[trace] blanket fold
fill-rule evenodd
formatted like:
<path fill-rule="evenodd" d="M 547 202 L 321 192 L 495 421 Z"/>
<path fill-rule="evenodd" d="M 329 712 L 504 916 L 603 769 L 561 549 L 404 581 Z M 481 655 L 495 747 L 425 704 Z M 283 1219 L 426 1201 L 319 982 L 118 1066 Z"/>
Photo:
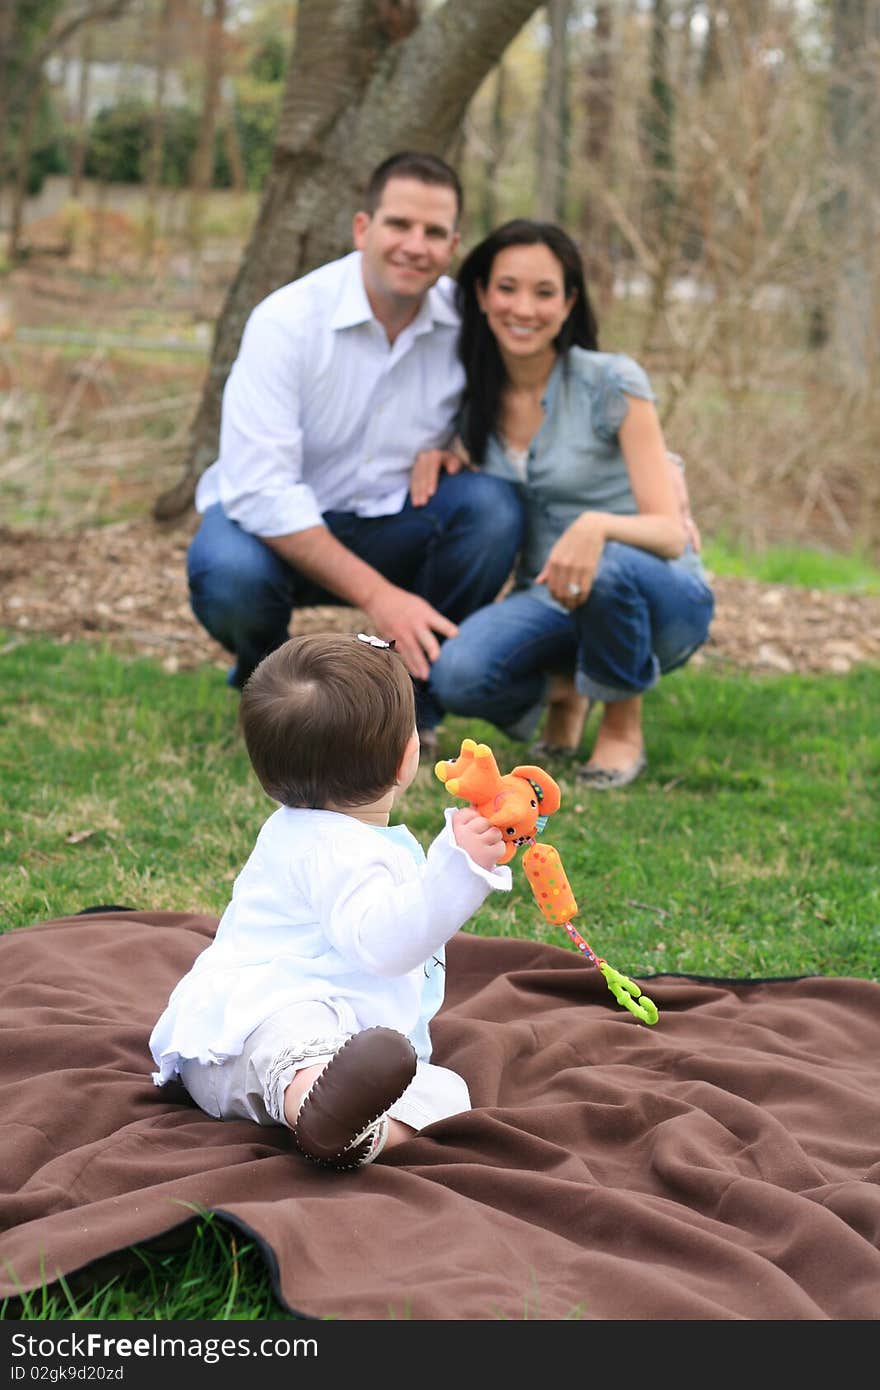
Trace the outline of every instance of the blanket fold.
<path fill-rule="evenodd" d="M 349 1174 L 327 1173 L 299 1156 L 286 1129 L 212 1120 L 197 1109 L 180 1086 L 154 1087 L 147 1038 L 174 984 L 212 937 L 217 919 L 197 914 L 108 910 L 38 924 L 0 937 L 0 1108 L 3 1142 L 0 1190 L 0 1296 L 14 1296 L 115 1253 L 186 1228 L 198 1210 L 212 1211 L 259 1242 L 281 1303 L 304 1316 L 349 1319 L 876 1319 L 880 1314 L 880 983 L 854 978 L 711 980 L 666 975 L 639 981 L 661 1010 L 658 1024 L 646 1028 L 615 1004 L 600 976 L 573 949 L 460 933 L 447 947 L 447 998 L 432 1030 L 436 1057 L 466 1077 L 475 1108 L 430 1127 L 371 1167 Z"/>

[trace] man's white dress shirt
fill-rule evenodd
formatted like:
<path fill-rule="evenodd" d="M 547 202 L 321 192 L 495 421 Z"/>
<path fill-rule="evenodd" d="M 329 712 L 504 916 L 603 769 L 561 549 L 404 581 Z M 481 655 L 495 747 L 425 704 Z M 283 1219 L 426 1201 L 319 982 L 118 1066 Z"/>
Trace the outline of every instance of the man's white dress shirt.
<path fill-rule="evenodd" d="M 384 329 L 373 316 L 363 283 L 360 252 L 354 252 L 274 291 L 252 310 L 224 391 L 219 456 L 199 481 L 195 503 L 200 512 L 219 500 L 226 514 L 255 536 L 277 536 L 319 525 L 326 510 L 349 511 L 366 518 L 398 513 L 406 498 L 413 461 L 418 451 L 448 444 L 465 377 L 456 355 L 459 321 L 454 305 L 454 283 L 444 276 L 429 290 L 415 318 L 390 345 Z"/>

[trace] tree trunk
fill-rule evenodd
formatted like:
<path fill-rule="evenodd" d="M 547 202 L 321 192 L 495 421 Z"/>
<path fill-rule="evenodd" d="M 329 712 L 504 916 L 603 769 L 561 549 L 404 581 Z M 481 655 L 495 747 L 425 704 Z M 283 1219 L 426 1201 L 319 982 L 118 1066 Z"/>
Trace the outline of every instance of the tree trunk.
<path fill-rule="evenodd" d="M 643 352 L 648 351 L 653 341 L 655 330 L 665 310 L 669 281 L 678 249 L 675 243 L 676 229 L 672 215 L 675 199 L 673 180 L 674 154 L 673 140 L 674 96 L 669 74 L 668 39 L 668 0 L 653 0 L 649 71 L 649 89 L 643 115 L 641 134 L 646 163 L 645 195 L 642 218 L 643 236 L 654 252 L 656 271 L 652 276 L 651 295 L 646 324 L 643 333 Z"/>
<path fill-rule="evenodd" d="M 170 61 L 172 7 L 174 0 L 163 0 L 157 19 L 157 28 L 154 48 L 155 78 L 152 111 L 150 145 L 147 160 L 146 178 L 147 202 L 153 219 L 161 185 L 164 156 L 164 125 L 163 112 L 167 79 Z"/>
<path fill-rule="evenodd" d="M 490 233 L 497 221 L 496 179 L 501 165 L 505 140 L 505 96 L 507 81 L 505 66 L 502 60 L 496 68 L 487 147 L 483 168 L 483 183 L 480 224 L 484 236 Z"/>
<path fill-rule="evenodd" d="M 153 50 L 154 58 L 154 82 L 149 147 L 147 152 L 144 183 L 146 192 L 143 217 L 143 237 L 141 245 L 141 259 L 143 266 L 148 264 L 155 250 L 160 228 L 160 193 L 163 169 L 165 140 L 164 107 L 167 79 L 171 58 L 171 30 L 174 0 L 163 0 L 156 18 L 156 30 Z"/>
<path fill-rule="evenodd" d="M 16 261 L 19 255 L 25 203 L 27 196 L 29 168 L 40 107 L 45 91 L 45 75 L 41 72 L 28 97 L 18 136 L 15 167 L 13 173 L 10 218 L 7 246 L 7 254 L 10 261 Z"/>
<path fill-rule="evenodd" d="M 641 135 L 646 164 L 646 196 L 644 233 L 647 240 L 657 246 L 665 241 L 668 233 L 670 213 L 674 200 L 672 180 L 674 159 L 673 144 L 674 96 L 669 71 L 668 42 L 668 0 L 653 0 L 649 68 L 649 87 L 641 124 Z"/>
<path fill-rule="evenodd" d="M 4 133 L 4 138 L 0 139 L 0 188 L 5 181 L 7 163 L 6 142 L 8 135 L 7 121 L 9 108 L 8 96 L 12 81 L 12 68 L 15 33 L 15 8 L 11 0 L 0 0 L 0 132 Z"/>
<path fill-rule="evenodd" d="M 614 277 L 612 237 L 612 224 L 602 193 L 612 186 L 612 137 L 615 97 L 613 59 L 612 5 L 607 0 L 594 6 L 594 44 L 587 70 L 586 93 L 587 125 L 585 143 L 587 167 L 587 194 L 581 213 L 582 240 L 588 284 L 594 290 L 600 317 L 611 305 Z"/>
<path fill-rule="evenodd" d="M 720 76 L 722 68 L 720 50 L 718 7 L 718 0 L 710 0 L 708 8 L 708 22 L 700 60 L 698 81 L 702 90 L 707 91 Z"/>
<path fill-rule="evenodd" d="M 224 145 L 229 166 L 233 190 L 240 195 L 246 188 L 246 175 L 236 123 L 236 111 L 234 102 L 230 102 L 226 115 L 223 133 Z"/>
<path fill-rule="evenodd" d="M 877 274 L 878 200 L 877 150 L 880 137 L 880 100 L 877 93 L 877 59 L 880 31 L 876 0 L 834 0 L 832 18 L 834 75 L 829 94 L 831 131 L 839 184 L 837 193 L 826 212 L 826 224 L 839 256 L 833 308 L 830 315 L 835 367 L 847 384 L 858 392 L 867 392 L 877 368 L 878 298 Z"/>
<path fill-rule="evenodd" d="M 549 39 L 543 96 L 539 115 L 537 216 L 543 220 L 561 222 L 565 217 L 565 203 L 569 123 L 567 40 L 567 29 L 572 0 L 551 0 L 546 7 L 549 24 Z"/>
<path fill-rule="evenodd" d="M 220 104 L 224 62 L 224 33 L 226 17 L 227 0 L 211 0 L 211 15 L 207 25 L 207 39 L 205 47 L 203 93 L 198 139 L 190 170 L 190 194 L 188 210 L 188 232 L 191 243 L 197 247 L 201 244 L 205 195 L 212 186 L 215 154 L 215 135 Z"/>
<path fill-rule="evenodd" d="M 79 47 L 80 64 L 77 94 L 77 104 L 71 160 L 71 173 L 70 194 L 72 199 L 77 200 L 81 197 L 87 140 L 89 82 L 94 46 L 94 30 L 90 27 L 82 31 Z"/>
<path fill-rule="evenodd" d="M 250 311 L 269 292 L 350 249 L 351 220 L 371 169 L 396 149 L 411 148 L 443 153 L 448 149 L 476 88 L 538 5 L 536 0 L 482 0 L 446 0 L 406 37 L 397 39 L 386 21 L 388 8 L 365 0 L 299 0 L 295 46 L 287 78 L 274 155 L 255 226 L 218 321 L 207 380 L 192 428 L 181 481 L 157 499 L 153 512 L 159 519 L 178 515 L 191 504 L 196 481 L 216 455 L 223 388 Z"/>

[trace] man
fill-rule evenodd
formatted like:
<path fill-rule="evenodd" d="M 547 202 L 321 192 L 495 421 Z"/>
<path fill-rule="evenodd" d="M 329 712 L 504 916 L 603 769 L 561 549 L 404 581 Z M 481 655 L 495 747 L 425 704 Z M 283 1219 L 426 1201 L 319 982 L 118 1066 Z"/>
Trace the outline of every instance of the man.
<path fill-rule="evenodd" d="M 496 597 L 511 570 L 522 536 L 522 509 L 511 484 L 460 468 L 448 454 L 433 496 L 414 505 L 407 488 L 415 455 L 448 446 L 464 377 L 456 356 L 458 321 L 448 269 L 459 241 L 460 185 L 453 169 L 433 155 L 405 152 L 391 156 L 374 171 L 352 228 L 355 251 L 277 290 L 253 309 L 224 391 L 219 457 L 200 479 L 195 502 L 204 519 L 189 549 L 188 570 L 193 611 L 212 636 L 236 656 L 229 683 L 241 688 L 261 658 L 286 640 L 293 608 L 339 602 L 364 610 L 375 633 L 394 642 L 416 684 L 418 722 L 427 757 L 433 754 L 440 711 L 427 697 L 424 684 L 443 638 L 455 635 L 457 621 Z"/>

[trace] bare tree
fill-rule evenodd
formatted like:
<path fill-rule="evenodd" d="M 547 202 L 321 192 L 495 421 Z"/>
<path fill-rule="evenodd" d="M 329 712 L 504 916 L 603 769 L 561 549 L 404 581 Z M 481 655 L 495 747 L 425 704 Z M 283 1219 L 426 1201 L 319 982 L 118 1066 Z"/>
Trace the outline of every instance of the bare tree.
<path fill-rule="evenodd" d="M 71 165 L 70 195 L 74 199 L 79 199 L 81 195 L 87 140 L 88 106 L 91 67 L 94 50 L 94 30 L 92 26 L 85 26 L 81 33 L 79 47 L 79 67 L 76 110 L 74 122 L 74 134 L 70 159 Z"/>
<path fill-rule="evenodd" d="M 193 244 L 198 245 L 201 240 L 205 196 L 212 184 L 215 152 L 215 136 L 221 101 L 224 61 L 224 34 L 226 19 L 227 0 L 210 0 L 210 12 L 206 25 L 206 37 L 204 56 L 202 99 L 198 137 L 190 169 L 190 196 L 188 212 L 188 229 Z"/>
<path fill-rule="evenodd" d="M 159 518 L 177 515 L 190 506 L 197 479 L 216 455 L 222 393 L 250 309 L 272 289 L 343 253 L 350 246 L 351 220 L 370 169 L 395 149 L 412 148 L 443 153 L 449 148 L 474 92 L 538 5 L 535 0 L 446 0 L 420 21 L 418 0 L 299 0 L 295 46 L 287 78 L 274 155 L 254 229 L 218 320 L 207 381 L 193 425 L 181 481 L 157 499 L 154 510 Z"/>
<path fill-rule="evenodd" d="M 582 239 L 588 280 L 595 291 L 598 307 L 603 313 L 609 306 L 612 298 L 614 274 L 612 254 L 612 221 L 603 195 L 612 183 L 612 134 L 614 118 L 615 88 L 612 6 L 607 0 L 601 0 L 593 8 L 593 40 L 586 68 L 585 102 L 587 123 L 584 150 L 586 161 L 586 194 L 581 212 Z"/>
<path fill-rule="evenodd" d="M 835 288 L 831 328 L 837 366 L 852 387 L 863 392 L 869 387 L 877 367 L 878 287 L 877 237 L 880 230 L 878 156 L 880 133 L 880 14 L 876 0 L 835 0 L 832 7 L 833 75 L 829 95 L 831 133 L 839 180 L 837 192 L 827 212 L 827 224 L 834 243 L 842 253 Z"/>
<path fill-rule="evenodd" d="M 28 95 L 19 126 L 16 159 L 12 182 L 7 251 L 10 260 L 15 260 L 19 253 L 30 162 L 39 110 L 45 94 L 45 78 L 41 69 Z"/>
<path fill-rule="evenodd" d="M 158 191 L 161 183 L 164 154 L 164 126 L 163 111 L 166 87 L 171 56 L 171 27 L 173 0 L 162 0 L 156 19 L 156 32 L 154 46 L 154 85 L 150 142 L 146 168 L 147 205 L 154 219 Z M 151 233 L 156 229 L 151 222 Z"/>
<path fill-rule="evenodd" d="M 488 138 L 483 166 L 483 183 L 481 213 L 481 224 L 484 234 L 488 235 L 497 221 L 497 179 L 505 146 L 505 104 L 507 85 L 507 74 L 503 60 L 495 69 Z"/>
<path fill-rule="evenodd" d="M 236 116 L 235 103 L 233 99 L 226 108 L 223 129 L 223 135 L 224 147 L 229 168 L 232 187 L 236 193 L 241 193 L 245 190 L 247 182 L 241 146 L 236 125 Z"/>
<path fill-rule="evenodd" d="M 37 80 L 46 60 L 84 26 L 120 18 L 125 12 L 133 0 L 89 0 L 68 10 L 57 0 L 53 12 L 46 6 L 47 21 L 20 67 L 15 81 L 9 85 L 5 98 L 5 111 L 12 111 Z M 0 24 L 0 34 L 9 23 L 11 35 L 15 34 L 15 12 L 17 7 L 13 0 L 0 0 L 0 12 L 7 8 L 12 18 L 5 17 Z"/>
<path fill-rule="evenodd" d="M 669 70 L 668 28 L 669 24 L 668 0 L 652 0 L 652 13 L 648 93 L 642 109 L 641 134 L 646 170 L 643 222 L 646 240 L 654 251 L 650 309 L 643 335 L 643 353 L 649 350 L 659 321 L 664 311 L 669 282 L 678 250 L 672 215 L 675 207 L 674 146 L 675 98 Z"/>
<path fill-rule="evenodd" d="M 86 26 L 120 17 L 132 0 L 87 0 L 69 9 L 63 6 L 62 0 L 47 0 L 41 5 L 24 5 L 21 0 L 0 0 L 0 135 L 0 188 L 11 182 L 12 204 L 9 217 L 8 254 L 11 260 L 17 258 L 24 199 L 36 126 L 46 87 L 44 68 L 46 60 Z"/>
<path fill-rule="evenodd" d="M 546 7 L 549 27 L 549 33 L 543 97 L 539 113 L 538 131 L 537 212 L 543 220 L 564 221 L 565 210 L 568 156 L 569 110 L 567 34 L 572 0 L 550 0 Z"/>

